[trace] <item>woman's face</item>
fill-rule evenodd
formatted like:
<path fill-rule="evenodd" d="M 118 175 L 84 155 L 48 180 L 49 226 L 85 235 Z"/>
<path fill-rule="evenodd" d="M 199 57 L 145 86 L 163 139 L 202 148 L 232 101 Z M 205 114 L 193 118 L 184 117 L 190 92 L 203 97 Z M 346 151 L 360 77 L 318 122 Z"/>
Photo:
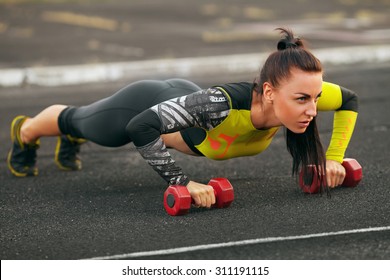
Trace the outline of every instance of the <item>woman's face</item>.
<path fill-rule="evenodd" d="M 322 92 L 322 72 L 315 73 L 313 72 L 305 72 L 298 69 L 292 68 L 290 78 L 283 80 L 277 88 L 273 88 L 272 100 L 274 109 L 275 116 L 281 123 L 283 125 L 294 133 L 304 133 L 311 120 L 317 115 L 317 102 Z"/>

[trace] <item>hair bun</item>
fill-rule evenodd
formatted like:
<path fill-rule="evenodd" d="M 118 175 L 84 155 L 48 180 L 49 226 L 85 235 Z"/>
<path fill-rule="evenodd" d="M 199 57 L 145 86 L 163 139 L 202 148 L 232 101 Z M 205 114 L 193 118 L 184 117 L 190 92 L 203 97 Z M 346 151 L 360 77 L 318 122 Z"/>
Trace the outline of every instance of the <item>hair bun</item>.
<path fill-rule="evenodd" d="M 297 44 L 293 42 L 285 40 L 287 39 L 283 39 L 279 41 L 277 45 L 277 49 L 280 51 L 281 50 L 285 50 L 290 48 L 293 49 L 298 47 L 298 44 Z"/>

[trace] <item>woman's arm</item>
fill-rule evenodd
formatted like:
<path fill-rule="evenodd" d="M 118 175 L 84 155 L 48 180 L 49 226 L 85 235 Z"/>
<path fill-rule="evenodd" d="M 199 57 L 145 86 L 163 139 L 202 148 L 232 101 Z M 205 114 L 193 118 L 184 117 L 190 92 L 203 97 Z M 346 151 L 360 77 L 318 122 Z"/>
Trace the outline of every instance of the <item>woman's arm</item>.
<path fill-rule="evenodd" d="M 323 82 L 322 94 L 319 99 L 317 107 L 319 111 L 335 111 L 333 125 L 333 130 L 330 143 L 326 153 L 327 160 L 333 160 L 341 163 L 343 161 L 344 155 L 353 133 L 357 118 L 358 112 L 358 98 L 356 94 L 350 90 L 331 83 Z"/>
<path fill-rule="evenodd" d="M 166 181 L 171 185 L 182 185 L 186 186 L 189 182 L 188 176 L 183 173 L 182 169 L 178 166 L 172 158 L 160 134 L 169 134 L 190 127 L 196 126 L 210 129 L 219 124 L 228 115 L 230 108 L 227 100 L 220 91 L 213 89 L 204 90 L 185 96 L 172 99 L 161 103 L 141 113 L 131 120 L 126 129 L 130 137 L 140 153 L 153 169 Z"/>
<path fill-rule="evenodd" d="M 343 161 L 345 152 L 347 148 L 353 133 L 357 117 L 358 105 L 358 98 L 355 93 L 347 89 L 331 83 L 323 82 L 323 91 L 321 97 L 318 102 L 318 110 L 323 111 L 328 111 L 333 110 L 334 112 L 333 130 L 330 143 L 326 153 L 327 162 L 326 171 L 327 185 L 330 187 L 335 187 L 342 184 L 346 174 L 344 168 L 341 164 Z"/>

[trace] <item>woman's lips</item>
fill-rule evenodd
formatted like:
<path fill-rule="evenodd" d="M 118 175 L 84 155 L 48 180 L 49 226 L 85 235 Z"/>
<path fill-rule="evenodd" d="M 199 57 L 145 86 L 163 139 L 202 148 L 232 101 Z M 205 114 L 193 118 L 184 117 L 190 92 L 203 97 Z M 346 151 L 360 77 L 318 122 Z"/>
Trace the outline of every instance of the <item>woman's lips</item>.
<path fill-rule="evenodd" d="M 308 127 L 310 123 L 310 121 L 308 120 L 306 121 L 299 122 L 299 126 L 303 128 Z"/>

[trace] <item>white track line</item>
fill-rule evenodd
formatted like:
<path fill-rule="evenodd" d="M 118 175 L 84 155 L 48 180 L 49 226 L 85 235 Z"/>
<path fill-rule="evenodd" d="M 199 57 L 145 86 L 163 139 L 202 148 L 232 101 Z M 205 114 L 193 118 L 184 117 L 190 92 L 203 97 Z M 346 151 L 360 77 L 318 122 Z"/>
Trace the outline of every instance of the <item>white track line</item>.
<path fill-rule="evenodd" d="M 26 85 L 53 86 L 59 86 L 98 82 L 114 81 L 126 78 L 133 79 L 147 78 L 158 75 L 173 76 L 191 76 L 199 74 L 206 75 L 212 75 L 216 73 L 231 73 L 258 72 L 260 66 L 261 66 L 270 53 L 251 53 L 247 54 L 225 55 L 217 56 L 169 59 L 159 59 L 153 60 L 95 64 L 20 68 L 4 69 L 0 69 L 0 87 L 9 87 Z M 372 45 L 368 46 L 360 46 L 333 48 L 328 48 L 313 50 L 313 52 L 324 64 L 335 65 L 344 65 L 360 63 L 367 63 L 386 62 L 390 61 L 390 45 Z"/>
<path fill-rule="evenodd" d="M 209 244 L 199 245 L 195 246 L 183 247 L 161 250 L 138 252 L 108 256 L 90 258 L 90 260 L 99 260 L 120 259 L 124 259 L 144 257 L 157 256 L 175 254 L 195 251 L 215 249 L 216 248 L 221 248 L 250 245 L 264 243 L 283 241 L 299 240 L 306 239 L 324 237 L 341 235 L 372 232 L 388 231 L 390 230 L 390 226 L 386 226 L 384 227 L 376 227 L 359 229 L 331 232 L 303 235 L 296 236 L 274 237 L 262 238 L 237 241 L 223 243 Z"/>

